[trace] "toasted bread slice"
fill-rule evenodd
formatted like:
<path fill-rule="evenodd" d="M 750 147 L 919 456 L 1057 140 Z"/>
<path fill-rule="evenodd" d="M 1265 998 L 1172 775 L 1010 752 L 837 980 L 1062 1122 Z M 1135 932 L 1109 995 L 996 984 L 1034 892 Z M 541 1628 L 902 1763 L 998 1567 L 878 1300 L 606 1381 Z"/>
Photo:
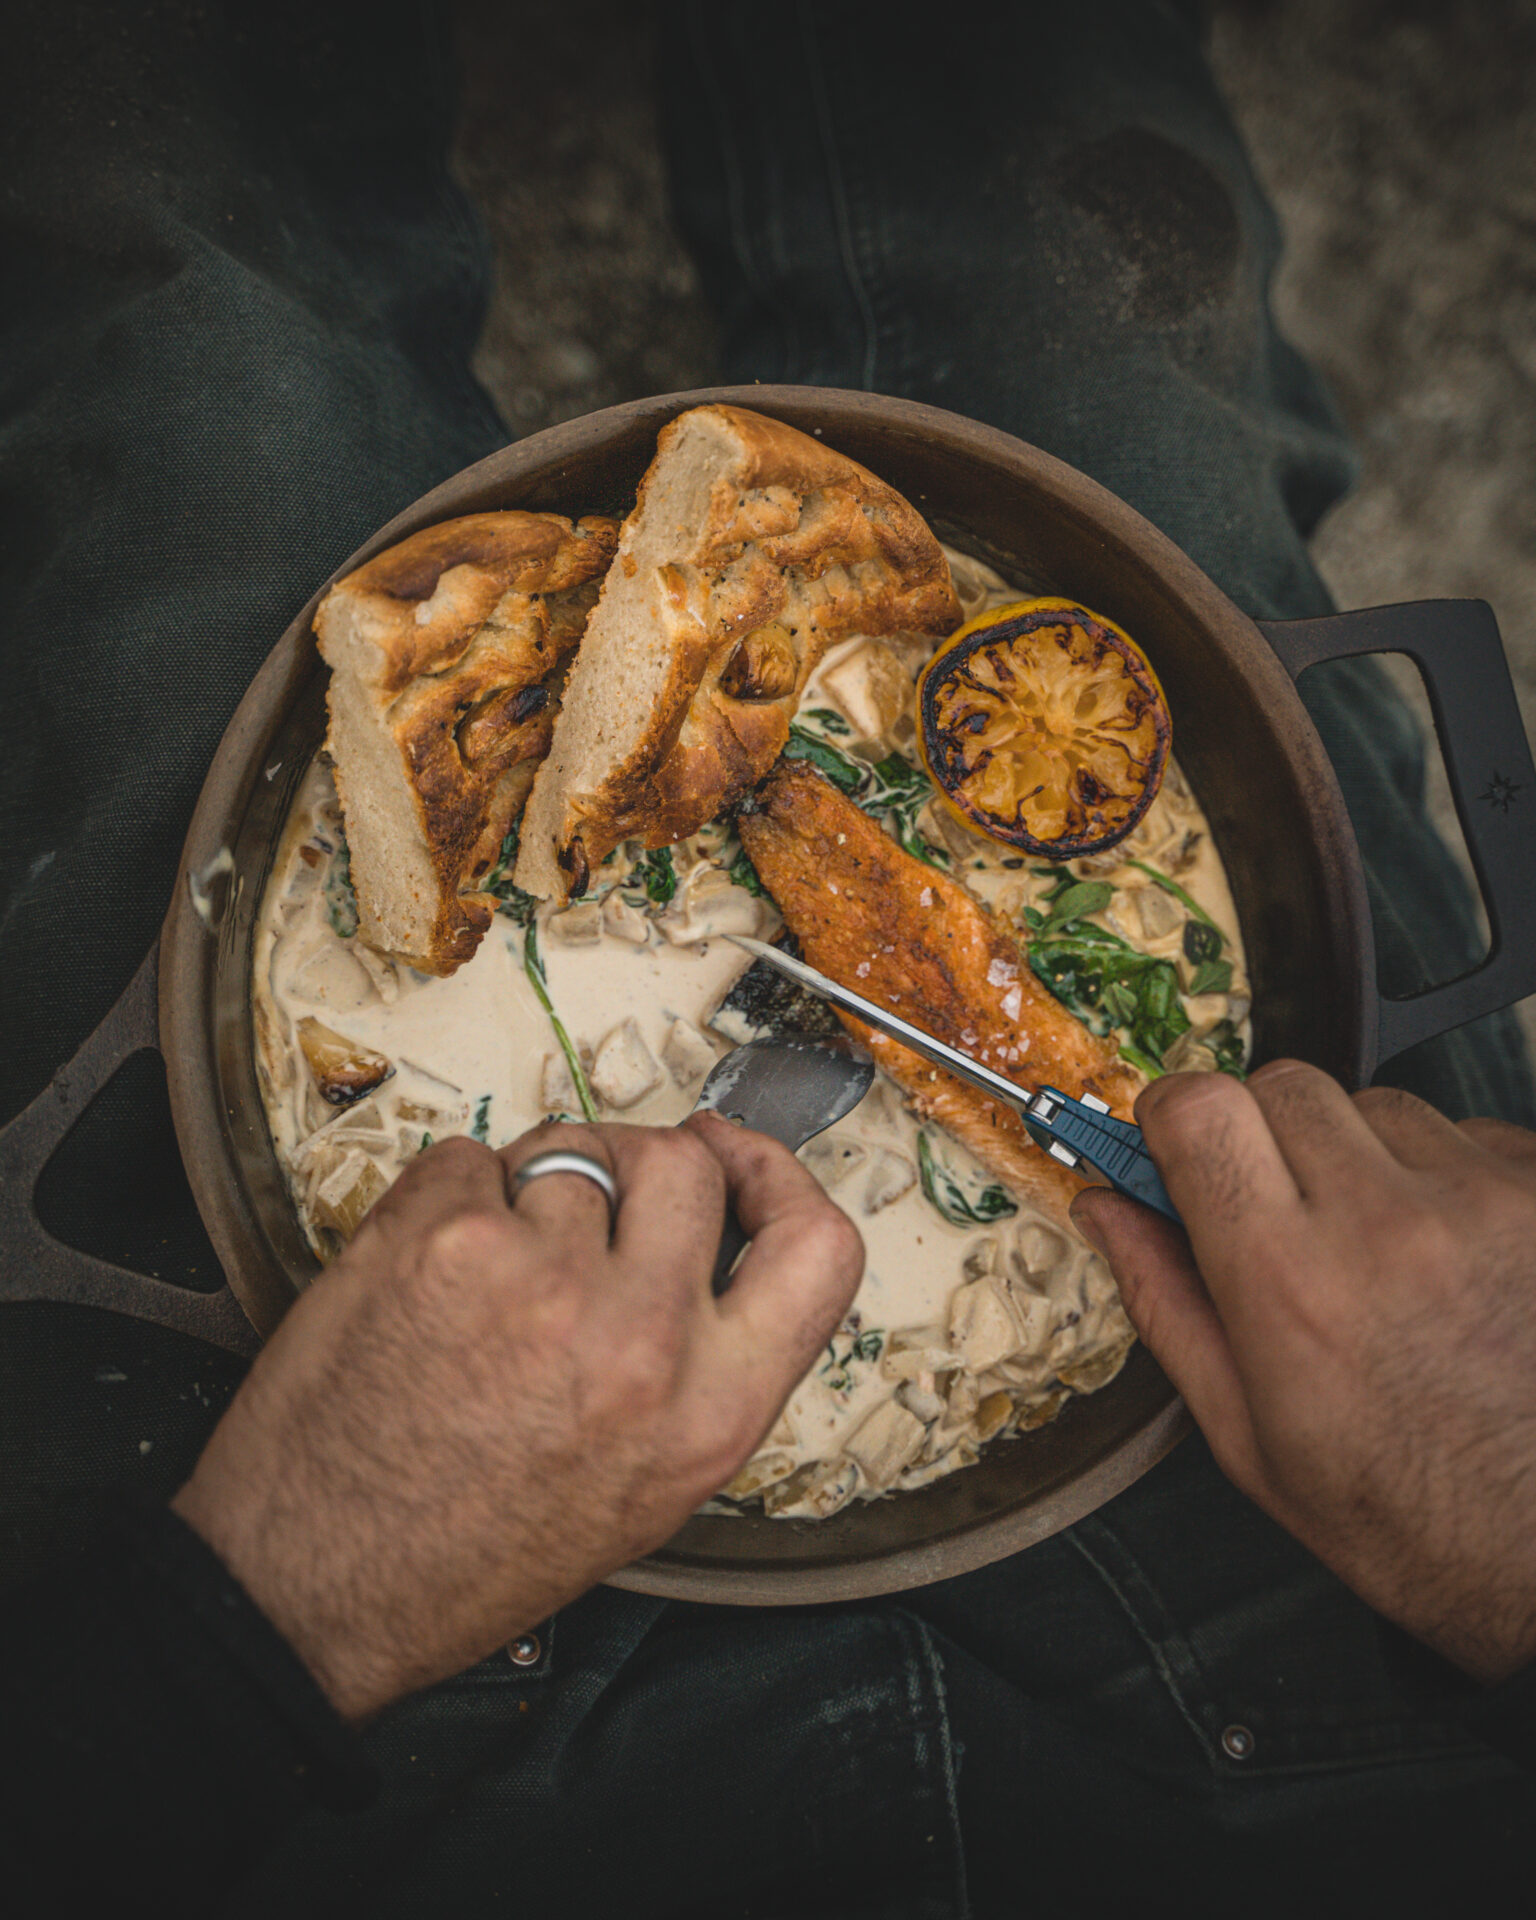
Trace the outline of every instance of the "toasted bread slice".
<path fill-rule="evenodd" d="M 425 972 L 448 975 L 471 956 L 489 923 L 496 900 L 480 891 L 550 740 L 564 675 L 616 546 L 616 522 L 511 511 L 471 515 L 425 529 L 376 557 L 329 589 L 315 614 L 320 652 L 332 669 L 327 745 L 335 765 L 364 942 Z"/>
<path fill-rule="evenodd" d="M 795 428 L 742 409 L 717 404 L 684 412 L 663 430 L 569 680 L 548 756 L 536 775 L 521 834 L 516 884 L 543 898 L 581 894 L 598 863 L 627 836 L 661 847 L 689 833 L 748 792 L 778 757 L 807 679 L 829 644 L 853 632 L 947 634 L 961 618 L 943 551 L 922 518 L 897 492 L 856 463 Z"/>

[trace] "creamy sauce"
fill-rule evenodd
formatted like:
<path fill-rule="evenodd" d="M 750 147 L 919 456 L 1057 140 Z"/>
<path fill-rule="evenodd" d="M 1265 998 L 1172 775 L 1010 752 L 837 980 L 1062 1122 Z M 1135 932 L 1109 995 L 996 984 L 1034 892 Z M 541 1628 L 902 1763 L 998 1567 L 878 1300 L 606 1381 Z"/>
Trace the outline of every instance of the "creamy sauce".
<path fill-rule="evenodd" d="M 1074 1391 L 1094 1391 L 1117 1372 L 1133 1339 L 1107 1267 L 1069 1230 L 1009 1201 L 959 1144 L 929 1125 L 926 1142 L 950 1201 L 997 1217 L 956 1225 L 923 1190 L 918 1126 L 883 1075 L 856 1111 L 803 1149 L 801 1157 L 862 1232 L 868 1265 L 852 1312 L 790 1399 L 776 1428 L 727 1492 L 787 1517 L 824 1517 L 852 1499 L 918 1485 L 974 1461 L 987 1438 L 1045 1423 Z M 356 939 L 339 810 L 325 757 L 318 755 L 299 788 L 259 916 L 253 1008 L 259 1071 L 273 1139 L 307 1233 L 323 1258 L 343 1245 L 374 1198 L 431 1141 L 467 1132 L 495 1147 L 581 1109 L 554 1027 L 526 972 L 524 925 L 499 913 L 472 960 L 443 980 L 375 956 Z M 726 827 L 712 826 L 671 850 L 677 891 L 667 902 L 647 898 L 637 844 L 621 850 L 597 875 L 593 898 L 559 914 L 541 906 L 533 924 L 554 1011 L 579 1055 L 604 1119 L 668 1127 L 691 1112 L 708 1069 L 747 1033 L 719 1005 L 750 963 L 726 933 L 772 938 L 781 923 L 771 904 L 728 879 L 740 846 Z M 1107 879 L 1116 891 L 1095 920 L 1148 954 L 1177 958 L 1188 914 L 1129 858 L 1169 871 L 1220 927 L 1235 974 L 1229 992 L 1183 1000 L 1194 1025 L 1180 1064 L 1213 1066 L 1196 1042 L 1222 1019 L 1246 1039 L 1242 946 L 1228 887 L 1208 830 L 1175 767 L 1131 840 L 1104 857 L 1071 863 L 1075 877 Z M 803 721 L 838 747 L 871 760 L 911 744 L 910 686 L 927 643 L 848 641 L 828 654 L 800 705 Z M 967 832 L 930 804 L 916 823 L 978 897 L 1021 928 L 1056 882 Z M 354 1076 L 328 1102 L 304 1041 L 317 1027 L 356 1056 Z M 1016 595 L 976 563 L 953 556 L 966 611 Z"/>

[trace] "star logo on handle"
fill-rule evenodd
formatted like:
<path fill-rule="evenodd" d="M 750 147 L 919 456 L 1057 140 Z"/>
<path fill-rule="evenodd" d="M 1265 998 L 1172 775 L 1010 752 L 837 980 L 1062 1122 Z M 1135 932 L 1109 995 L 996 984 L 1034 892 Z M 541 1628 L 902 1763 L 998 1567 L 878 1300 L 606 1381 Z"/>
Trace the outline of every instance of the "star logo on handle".
<path fill-rule="evenodd" d="M 1495 771 L 1488 785 L 1478 798 L 1491 809 L 1496 808 L 1507 814 L 1525 784 L 1517 782 Z"/>

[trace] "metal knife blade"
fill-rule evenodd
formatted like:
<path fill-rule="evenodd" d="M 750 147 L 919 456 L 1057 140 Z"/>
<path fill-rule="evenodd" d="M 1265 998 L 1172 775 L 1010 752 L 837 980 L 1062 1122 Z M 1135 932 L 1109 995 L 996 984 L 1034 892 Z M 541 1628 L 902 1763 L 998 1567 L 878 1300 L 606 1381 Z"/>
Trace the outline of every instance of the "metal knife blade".
<path fill-rule="evenodd" d="M 827 1000 L 1017 1111 L 1035 1144 L 1071 1169 L 1085 1175 L 1088 1168 L 1116 1190 L 1178 1222 L 1180 1218 L 1137 1126 L 1113 1117 L 1106 1102 L 1089 1092 L 1075 1098 L 1054 1087 L 1024 1088 L 780 950 L 743 936 L 726 936 L 764 962 Z"/>
<path fill-rule="evenodd" d="M 895 1039 L 935 1064 L 940 1065 L 992 1096 L 1020 1108 L 1033 1097 L 1033 1091 L 1020 1086 L 978 1062 L 779 949 L 745 936 L 727 935 L 736 944 L 801 985 Z"/>

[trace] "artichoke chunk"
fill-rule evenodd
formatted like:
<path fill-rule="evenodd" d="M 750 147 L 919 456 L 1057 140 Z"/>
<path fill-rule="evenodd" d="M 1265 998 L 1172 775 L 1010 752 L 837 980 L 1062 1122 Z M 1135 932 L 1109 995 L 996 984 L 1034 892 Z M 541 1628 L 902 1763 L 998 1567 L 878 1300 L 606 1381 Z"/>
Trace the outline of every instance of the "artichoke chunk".
<path fill-rule="evenodd" d="M 769 1487 L 789 1477 L 796 1465 L 793 1455 L 782 1451 L 771 1451 L 757 1454 L 738 1472 L 722 1491 L 724 1497 L 740 1501 L 762 1494 Z"/>
<path fill-rule="evenodd" d="M 298 1041 L 323 1099 L 332 1106 L 347 1107 L 376 1089 L 396 1072 L 393 1063 L 386 1057 L 343 1036 L 309 1015 L 297 1022 Z"/>

